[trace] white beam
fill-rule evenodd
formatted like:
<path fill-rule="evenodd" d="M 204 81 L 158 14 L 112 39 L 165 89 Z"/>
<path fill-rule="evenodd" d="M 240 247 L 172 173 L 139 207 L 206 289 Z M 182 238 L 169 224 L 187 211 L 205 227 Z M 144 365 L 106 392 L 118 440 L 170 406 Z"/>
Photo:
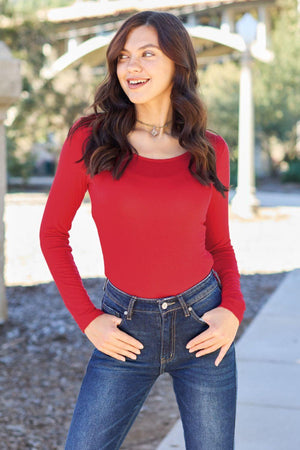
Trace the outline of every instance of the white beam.
<path fill-rule="evenodd" d="M 108 45 L 112 38 L 115 32 L 104 36 L 97 36 L 86 41 L 73 48 L 69 51 L 56 60 L 54 64 L 49 68 L 44 67 L 41 71 L 41 75 L 43 78 L 50 79 L 52 78 L 60 72 L 66 69 L 71 67 L 78 62 L 84 58 L 95 53 L 99 53 L 99 55 L 102 50 L 102 61 L 99 60 L 99 64 L 105 61 L 105 57 L 104 50 Z"/>

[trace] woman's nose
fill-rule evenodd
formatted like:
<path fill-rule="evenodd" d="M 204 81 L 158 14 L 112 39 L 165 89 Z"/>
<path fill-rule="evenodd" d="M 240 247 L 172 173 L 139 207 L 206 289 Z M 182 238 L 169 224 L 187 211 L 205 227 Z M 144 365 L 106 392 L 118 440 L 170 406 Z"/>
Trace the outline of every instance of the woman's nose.
<path fill-rule="evenodd" d="M 141 66 L 140 62 L 138 58 L 131 57 L 128 61 L 128 65 L 127 66 L 129 71 L 133 71 L 136 72 L 141 70 Z"/>

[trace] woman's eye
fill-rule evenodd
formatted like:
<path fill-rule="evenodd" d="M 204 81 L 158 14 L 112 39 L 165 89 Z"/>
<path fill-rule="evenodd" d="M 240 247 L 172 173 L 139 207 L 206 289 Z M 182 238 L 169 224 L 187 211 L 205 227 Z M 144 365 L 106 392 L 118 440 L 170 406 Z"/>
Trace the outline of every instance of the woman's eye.
<path fill-rule="evenodd" d="M 128 55 L 124 54 L 120 54 L 118 57 L 118 61 L 122 60 L 126 60 L 130 57 Z M 142 56 L 150 57 L 148 56 L 154 56 L 153 52 L 149 51 L 144 51 L 146 52 L 143 52 Z"/>

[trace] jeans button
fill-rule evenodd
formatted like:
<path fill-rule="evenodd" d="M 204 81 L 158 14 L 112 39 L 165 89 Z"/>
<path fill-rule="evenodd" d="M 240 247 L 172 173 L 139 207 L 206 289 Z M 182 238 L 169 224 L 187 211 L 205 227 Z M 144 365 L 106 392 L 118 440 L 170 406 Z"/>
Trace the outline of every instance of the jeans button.
<path fill-rule="evenodd" d="M 167 302 L 163 302 L 162 305 L 162 309 L 166 309 L 168 306 Z"/>

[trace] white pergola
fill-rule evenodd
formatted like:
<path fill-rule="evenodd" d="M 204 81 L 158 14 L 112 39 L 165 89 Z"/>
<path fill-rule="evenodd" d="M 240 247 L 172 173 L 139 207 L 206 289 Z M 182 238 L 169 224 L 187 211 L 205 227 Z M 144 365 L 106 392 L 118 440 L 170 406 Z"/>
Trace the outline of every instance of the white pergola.
<path fill-rule="evenodd" d="M 81 64 L 86 64 L 92 67 L 98 66 L 105 63 L 105 54 L 109 43 L 115 34 L 114 32 L 105 35 L 93 37 L 77 45 L 71 40 L 68 51 L 57 59 L 50 67 L 44 67 L 41 72 L 42 77 L 46 79 L 51 79 L 63 71 Z M 241 35 L 221 29 L 209 26 L 197 25 L 199 26 L 186 26 L 189 33 L 195 46 L 199 46 L 203 45 L 207 48 L 201 52 L 200 60 L 209 57 L 218 57 L 235 52 L 242 53 L 246 51 L 247 47 L 244 40 Z M 272 57 L 272 53 L 256 41 L 251 47 L 251 53 L 254 58 L 266 62 L 270 61 Z"/>
<path fill-rule="evenodd" d="M 192 39 L 196 49 L 200 49 L 198 59 L 199 63 L 229 54 L 236 53 L 241 55 L 240 111 L 239 128 L 239 163 L 238 186 L 236 195 L 232 202 L 232 206 L 236 213 L 244 217 L 251 217 L 257 203 L 255 196 L 253 155 L 254 154 L 253 106 L 251 68 L 251 59 L 255 58 L 268 63 L 272 58 L 272 54 L 266 49 L 267 35 L 266 9 L 263 5 L 257 9 L 259 19 L 256 29 L 256 39 L 250 43 L 239 33 L 234 33 L 234 24 L 232 11 L 225 9 L 222 15 L 221 27 L 217 28 L 209 26 L 197 25 L 193 13 L 189 18 L 189 23 L 186 27 Z M 4 275 L 4 201 L 6 190 L 6 152 L 4 122 L 7 110 L 12 103 L 19 97 L 21 89 L 21 80 L 19 62 L 14 59 L 6 46 L 0 42 L 0 149 L 0 306 L 0 324 L 6 320 L 7 316 Z M 93 37 L 79 44 L 76 38 L 70 37 L 68 45 L 68 51 L 60 57 L 49 67 L 44 67 L 41 72 L 41 78 L 50 79 L 67 69 L 84 63 L 94 68 L 104 64 L 107 47 L 115 32 L 111 32 Z M 246 25 L 250 15 L 246 13 Z M 177 0 L 178 4 L 182 4 L 182 0 Z M 231 4 L 230 0 L 226 0 L 225 3 Z"/>
<path fill-rule="evenodd" d="M 193 24 L 193 16 L 191 16 L 190 25 L 185 26 L 190 35 L 198 55 L 198 64 L 218 59 L 222 56 L 230 54 L 236 54 L 240 56 L 241 65 L 240 84 L 239 119 L 239 146 L 238 169 L 238 183 L 237 190 L 231 205 L 234 213 L 244 218 L 252 218 L 258 205 L 258 201 L 255 194 L 254 155 L 254 112 L 252 88 L 252 79 L 251 62 L 253 58 L 266 62 L 272 61 L 273 54 L 266 48 L 267 38 L 267 29 L 264 10 L 261 10 L 259 15 L 261 19 L 258 23 L 249 13 L 245 13 L 236 25 L 238 33 L 231 31 L 234 27 L 232 18 L 228 13 L 224 14 L 221 28 Z M 54 62 L 51 67 L 43 69 L 41 75 L 49 79 L 54 77 L 62 71 L 83 63 L 93 67 L 105 64 L 105 56 L 107 47 L 115 32 L 104 35 L 97 36 L 77 45 L 73 38 L 69 42 L 69 50 Z"/>

